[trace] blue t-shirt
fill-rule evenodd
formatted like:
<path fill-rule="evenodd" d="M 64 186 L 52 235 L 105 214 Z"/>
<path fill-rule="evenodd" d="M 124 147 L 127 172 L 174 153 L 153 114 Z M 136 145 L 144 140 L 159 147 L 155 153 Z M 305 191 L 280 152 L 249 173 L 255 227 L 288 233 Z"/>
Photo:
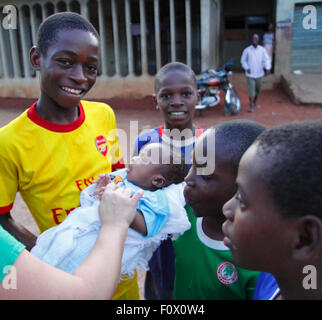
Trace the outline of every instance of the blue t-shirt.
<path fill-rule="evenodd" d="M 254 295 L 253 294 L 252 300 L 272 300 L 276 298 L 276 297 L 280 292 L 280 290 L 275 278 L 272 274 L 264 272 L 261 272 L 257 280 Z"/>
<path fill-rule="evenodd" d="M 163 142 L 167 143 L 171 140 L 167 136 L 163 134 L 164 129 L 164 125 L 161 126 L 147 131 L 142 132 L 136 139 L 134 143 L 134 155 L 138 155 L 140 151 L 145 144 L 152 143 L 159 143 Z M 186 161 L 190 167 L 192 161 L 191 160 L 193 148 L 194 148 L 195 140 L 196 139 L 192 138 L 187 140 L 183 143 L 179 142 L 177 147 L 180 148 L 182 153 L 185 155 Z M 200 127 L 195 125 L 197 129 L 195 133 L 195 138 L 197 138 L 203 133 L 204 129 L 200 128 Z M 176 146 L 175 142 L 172 141 L 173 145 Z"/>
<path fill-rule="evenodd" d="M 23 244 L 18 241 L 5 230 L 3 229 L 1 225 L 0 226 L 0 283 L 6 275 L 6 274 L 9 270 L 8 266 L 12 266 L 14 264 L 21 252 L 25 247 Z"/>

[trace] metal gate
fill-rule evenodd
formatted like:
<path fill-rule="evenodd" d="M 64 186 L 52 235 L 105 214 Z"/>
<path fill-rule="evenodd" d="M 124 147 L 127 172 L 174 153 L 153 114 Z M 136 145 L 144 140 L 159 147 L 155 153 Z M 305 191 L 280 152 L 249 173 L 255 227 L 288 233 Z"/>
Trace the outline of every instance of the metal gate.
<path fill-rule="evenodd" d="M 298 70 L 305 72 L 322 72 L 322 2 L 320 3 L 316 3 L 312 6 L 316 9 L 316 15 L 311 17 L 316 21 L 309 21 L 307 15 L 312 13 L 306 13 L 302 11 L 306 5 L 302 4 L 295 6 L 293 29 L 291 60 L 291 71 Z"/>

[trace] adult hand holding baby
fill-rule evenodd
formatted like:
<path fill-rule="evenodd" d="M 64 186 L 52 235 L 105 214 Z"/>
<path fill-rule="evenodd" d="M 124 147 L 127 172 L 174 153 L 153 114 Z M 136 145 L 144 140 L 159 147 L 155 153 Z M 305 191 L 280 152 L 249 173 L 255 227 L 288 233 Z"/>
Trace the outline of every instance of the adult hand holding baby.
<path fill-rule="evenodd" d="M 124 224 L 128 227 L 132 222 L 135 216 L 138 202 L 143 195 L 143 190 L 140 189 L 133 194 L 132 190 L 128 188 L 121 188 L 113 183 L 109 183 L 105 188 L 105 190 L 102 196 L 99 208 L 99 212 L 102 226 L 105 224 L 124 225 Z"/>

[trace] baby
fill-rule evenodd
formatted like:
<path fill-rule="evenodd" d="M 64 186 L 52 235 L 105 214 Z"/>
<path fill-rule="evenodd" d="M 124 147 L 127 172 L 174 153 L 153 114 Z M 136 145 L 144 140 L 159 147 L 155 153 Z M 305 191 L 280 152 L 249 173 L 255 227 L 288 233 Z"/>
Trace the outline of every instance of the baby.
<path fill-rule="evenodd" d="M 102 175 L 94 184 L 83 190 L 80 196 L 80 207 L 76 208 L 61 224 L 49 229 L 40 235 L 35 246 L 30 252 L 47 263 L 65 271 L 71 273 L 78 267 L 87 256 L 94 245 L 100 226 L 98 211 L 100 195 L 107 183 L 113 182 L 122 187 L 131 188 L 134 192 L 140 188 L 144 190 L 144 194 L 138 204 L 136 216 L 128 232 L 122 259 L 121 280 L 133 276 L 135 269 L 139 267 L 147 269 L 149 259 L 162 240 L 166 239 L 169 233 L 175 237 L 189 229 L 190 225 L 184 209 L 185 203 L 183 192 L 185 184 L 183 180 L 188 172 L 188 168 L 181 153 L 172 150 L 163 143 L 150 143 L 145 146 L 137 156 L 133 158 L 128 168 L 116 171 L 110 174 Z"/>

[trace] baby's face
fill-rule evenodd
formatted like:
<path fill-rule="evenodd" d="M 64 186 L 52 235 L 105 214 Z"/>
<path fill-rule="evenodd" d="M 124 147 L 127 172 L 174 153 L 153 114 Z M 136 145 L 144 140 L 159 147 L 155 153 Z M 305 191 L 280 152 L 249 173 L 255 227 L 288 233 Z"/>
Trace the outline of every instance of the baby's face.
<path fill-rule="evenodd" d="M 143 189 L 149 190 L 153 188 L 152 179 L 153 181 L 154 176 L 160 172 L 160 166 L 162 165 L 161 148 L 160 144 L 152 143 L 147 145 L 140 151 L 139 155 L 132 158 L 131 162 L 128 166 L 127 171 L 127 178 L 129 181 Z"/>

